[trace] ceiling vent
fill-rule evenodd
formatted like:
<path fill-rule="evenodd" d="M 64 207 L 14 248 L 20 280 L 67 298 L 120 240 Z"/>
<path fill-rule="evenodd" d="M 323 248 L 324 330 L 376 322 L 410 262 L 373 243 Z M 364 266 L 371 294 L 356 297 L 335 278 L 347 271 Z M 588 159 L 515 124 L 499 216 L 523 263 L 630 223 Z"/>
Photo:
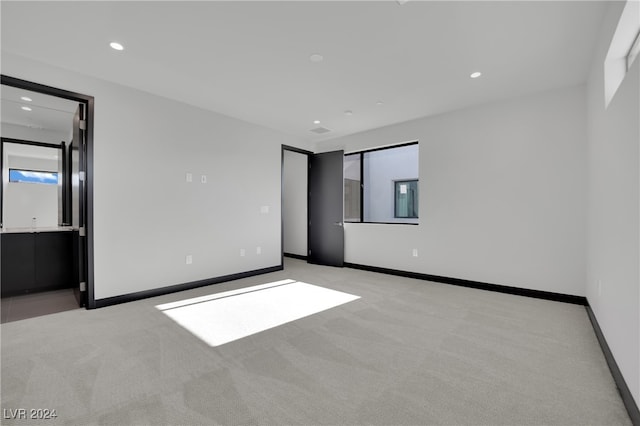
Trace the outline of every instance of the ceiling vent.
<path fill-rule="evenodd" d="M 317 134 L 323 134 L 331 131 L 332 130 L 322 127 L 318 127 L 316 128 L 309 130 Z"/>

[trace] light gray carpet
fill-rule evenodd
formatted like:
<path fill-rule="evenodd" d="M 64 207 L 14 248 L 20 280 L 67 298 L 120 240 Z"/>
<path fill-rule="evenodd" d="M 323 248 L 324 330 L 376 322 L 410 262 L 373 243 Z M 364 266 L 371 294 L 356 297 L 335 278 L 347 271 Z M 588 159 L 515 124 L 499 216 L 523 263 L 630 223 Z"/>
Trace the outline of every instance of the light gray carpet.
<path fill-rule="evenodd" d="M 285 271 L 91 311 L 76 310 L 2 324 L 2 409 L 55 408 L 58 416 L 54 422 L 2 419 L 2 424 L 143 425 L 178 424 L 245 424 L 282 425 L 286 424 L 491 425 L 631 425 L 598 344 L 584 307 L 353 270 L 310 265 L 286 258 Z M 209 347 L 154 308 L 157 304 L 284 279 L 290 278 L 361 296 L 358 300 L 216 348 Z"/>

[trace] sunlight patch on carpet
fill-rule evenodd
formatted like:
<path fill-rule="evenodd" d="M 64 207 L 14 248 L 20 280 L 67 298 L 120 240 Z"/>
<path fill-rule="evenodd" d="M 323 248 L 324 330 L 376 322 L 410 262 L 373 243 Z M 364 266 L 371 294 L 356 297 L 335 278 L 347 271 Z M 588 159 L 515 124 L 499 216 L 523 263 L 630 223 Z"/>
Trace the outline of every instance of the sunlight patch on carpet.
<path fill-rule="evenodd" d="M 294 280 L 283 280 L 271 283 L 163 304 L 155 306 L 171 319 L 211 346 L 217 346 L 279 326 L 361 298 L 357 296 Z"/>

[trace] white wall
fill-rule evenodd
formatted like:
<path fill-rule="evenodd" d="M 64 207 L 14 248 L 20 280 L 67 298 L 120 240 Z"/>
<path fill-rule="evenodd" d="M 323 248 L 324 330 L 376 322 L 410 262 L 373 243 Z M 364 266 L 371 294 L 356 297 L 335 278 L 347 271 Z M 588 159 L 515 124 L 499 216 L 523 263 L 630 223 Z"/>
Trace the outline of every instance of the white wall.
<path fill-rule="evenodd" d="M 54 227 L 58 225 L 58 185 L 11 182 L 7 182 L 4 186 L 3 223 L 4 228 L 15 228 L 32 227 L 32 219 L 36 217 L 36 227 Z M 3 165 L 7 172 L 2 174 L 8 176 L 8 170 L 13 168 L 27 170 L 58 171 L 58 160 L 53 160 L 7 155 Z M 43 150 L 58 151 L 51 148 L 39 148 Z"/>
<path fill-rule="evenodd" d="M 603 62 L 623 7 L 624 2 L 612 2 L 608 10 L 600 36 L 588 84 L 588 163 L 589 167 L 588 220 L 588 256 L 587 297 L 610 348 L 636 402 L 640 407 L 640 235 L 640 171 L 640 59 L 635 61 L 606 110 L 604 106 L 604 87 Z"/>
<path fill-rule="evenodd" d="M 94 220 L 95 298 L 99 299 L 187 282 L 281 265 L 281 144 L 300 145 L 294 138 L 271 130 L 130 88 L 91 78 L 3 52 L 1 73 L 95 97 L 94 158 Z M 193 173 L 194 182 L 186 184 L 186 172 Z M 193 264 L 187 265 L 184 258 L 193 255 Z M 200 183 L 200 175 L 207 175 L 207 184 Z M 269 213 L 261 213 L 262 206 L 268 206 Z M 240 257 L 240 249 L 246 249 L 246 256 Z M 263 254 L 255 253 L 260 246 Z"/>
<path fill-rule="evenodd" d="M 283 213 L 284 253 L 293 254 L 307 257 L 307 198 L 308 160 L 306 155 L 300 153 L 284 150 L 284 156 L 283 179 Z"/>
<path fill-rule="evenodd" d="M 586 117 L 585 86 L 547 92 L 412 121 L 318 144 L 318 151 L 337 149 L 352 151 L 396 143 L 419 140 L 420 174 L 420 222 L 417 226 L 345 223 L 345 261 L 354 263 L 574 295 L 585 296 L 586 184 Z M 419 257 L 412 257 L 412 248 L 417 248 Z"/>

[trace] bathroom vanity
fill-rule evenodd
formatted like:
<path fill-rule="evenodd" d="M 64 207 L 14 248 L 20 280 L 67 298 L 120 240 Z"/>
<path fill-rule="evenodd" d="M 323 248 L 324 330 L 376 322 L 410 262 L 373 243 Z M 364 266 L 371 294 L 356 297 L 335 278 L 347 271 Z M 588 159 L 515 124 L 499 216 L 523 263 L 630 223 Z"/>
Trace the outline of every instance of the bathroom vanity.
<path fill-rule="evenodd" d="M 53 227 L 51 228 L 13 228 L 4 229 L 0 232 L 1 282 L 1 293 L 2 297 L 35 292 L 69 288 L 74 287 L 73 280 L 73 248 L 74 234 L 78 233 L 71 227 Z"/>

